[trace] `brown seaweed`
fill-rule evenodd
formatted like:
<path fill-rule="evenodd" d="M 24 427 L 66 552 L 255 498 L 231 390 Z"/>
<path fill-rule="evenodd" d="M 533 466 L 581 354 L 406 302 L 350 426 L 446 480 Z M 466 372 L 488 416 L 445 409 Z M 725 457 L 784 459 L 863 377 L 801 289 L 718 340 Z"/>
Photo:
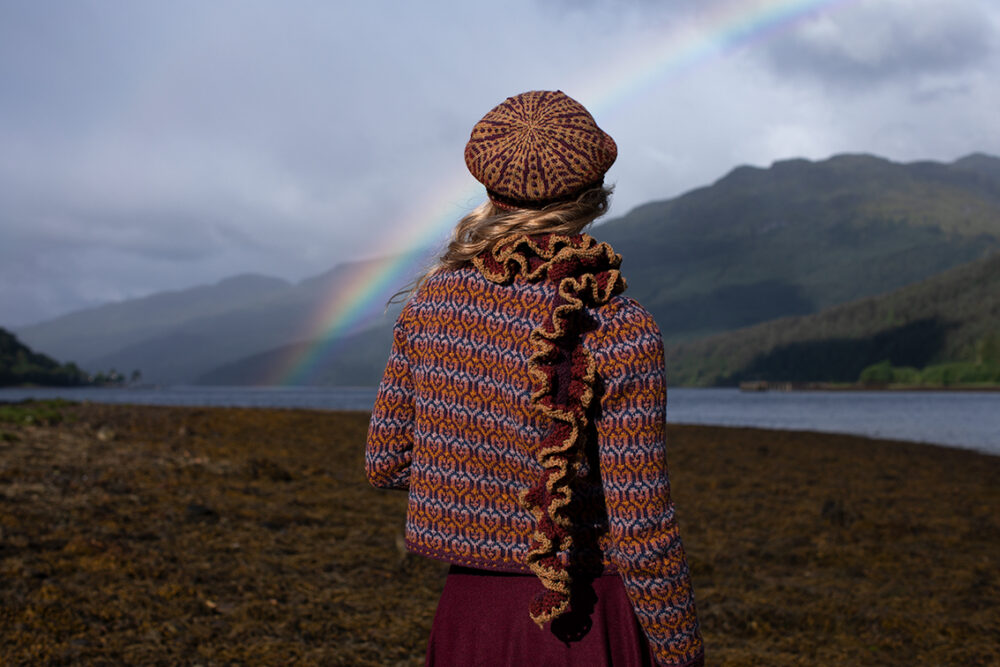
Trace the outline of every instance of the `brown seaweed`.
<path fill-rule="evenodd" d="M 371 489 L 363 476 L 363 447 L 368 414 L 299 410 L 82 405 L 37 406 L 39 417 L 0 422 L 0 643 L 4 664 L 420 665 L 445 566 L 406 554 L 402 548 L 405 495 Z M 710 665 L 947 664 L 984 665 L 1000 663 L 1000 517 L 1000 459 L 963 450 L 826 434 L 671 425 L 669 434 L 672 480 Z M 31 415 L 30 404 L 13 412 Z"/>

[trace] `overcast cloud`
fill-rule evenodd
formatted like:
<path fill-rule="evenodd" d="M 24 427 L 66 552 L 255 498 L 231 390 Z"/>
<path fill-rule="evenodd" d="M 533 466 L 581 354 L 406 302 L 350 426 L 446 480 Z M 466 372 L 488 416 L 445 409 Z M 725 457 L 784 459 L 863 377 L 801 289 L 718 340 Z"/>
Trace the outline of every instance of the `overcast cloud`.
<path fill-rule="evenodd" d="M 315 2 L 68 0 L 61 2 L 0 2 L 0 326 L 17 326 L 99 303 L 256 272 L 297 280 L 347 260 L 381 253 L 431 202 L 456 217 L 478 202 L 450 183 L 476 185 L 463 168 L 462 149 L 474 122 L 504 97 L 526 90 L 560 88 L 596 110 L 597 122 L 619 142 L 619 159 L 608 178 L 617 185 L 612 215 L 714 181 L 739 163 L 761 165 L 791 157 L 824 158 L 839 152 L 870 152 L 897 160 L 951 160 L 976 150 L 1000 155 L 999 11 L 990 0 L 857 0 L 826 3 L 801 18 L 706 52 L 684 67 L 665 66 L 643 83 L 611 97 L 602 91 L 648 66 L 643 54 L 673 43 L 712 44 L 719 17 L 776 4 L 773 0 L 663 3 L 638 0 L 515 0 L 501 5 L 442 1 L 341 3 Z"/>

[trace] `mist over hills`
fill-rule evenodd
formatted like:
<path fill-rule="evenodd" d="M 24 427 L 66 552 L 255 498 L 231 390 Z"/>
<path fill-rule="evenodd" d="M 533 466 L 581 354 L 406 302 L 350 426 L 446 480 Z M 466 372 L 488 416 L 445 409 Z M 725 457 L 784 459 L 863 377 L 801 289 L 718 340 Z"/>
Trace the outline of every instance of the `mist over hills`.
<path fill-rule="evenodd" d="M 1000 158 L 977 153 L 948 164 L 930 162 L 903 164 L 868 155 L 839 155 L 823 161 L 785 160 L 766 168 L 737 167 L 713 184 L 669 200 L 649 203 L 593 228 L 593 236 L 611 243 L 622 256 L 630 293 L 654 313 L 669 346 L 783 317 L 809 315 L 830 307 L 898 289 L 1000 250 Z M 168 383 L 256 384 L 275 380 L 275 369 L 309 353 L 318 334 L 315 318 L 359 271 L 371 271 L 374 263 L 393 263 L 393 258 L 338 265 L 325 274 L 294 284 L 264 276 L 242 275 L 214 285 L 163 294 L 82 311 L 19 330 L 20 337 L 36 349 L 91 369 L 141 370 L 146 381 Z M 309 384 L 371 385 L 379 378 L 388 350 L 393 313 L 382 315 L 382 305 L 397 285 L 372 298 L 368 311 L 356 318 L 308 377 Z M 706 376 L 688 368 L 685 381 L 704 383 Z M 426 255 L 398 275 L 415 276 Z M 690 356 L 708 363 L 714 356 Z"/>
<path fill-rule="evenodd" d="M 325 352 L 322 362 L 305 376 L 297 379 L 298 383 L 322 386 L 374 386 L 379 383 L 392 341 L 392 318 L 387 317 L 383 323 L 361 332 L 342 338 Z M 253 385 L 284 380 L 275 375 L 277 369 L 287 369 L 291 360 L 303 359 L 314 353 L 315 342 L 300 342 L 265 351 L 213 369 L 197 377 L 194 383 L 204 385 Z"/>
<path fill-rule="evenodd" d="M 42 323 L 18 328 L 19 335 L 37 349 L 42 349 L 59 358 L 76 360 L 86 367 L 101 367 L 103 357 L 112 357 L 122 349 L 142 345 L 188 323 L 267 302 L 291 289 L 292 284 L 278 278 L 253 274 L 241 274 L 212 285 L 197 286 L 189 289 L 157 293 L 149 296 L 70 313 Z"/>
<path fill-rule="evenodd" d="M 145 382 L 168 384 L 191 383 L 207 371 L 257 353 L 308 339 L 318 332 L 317 318 L 332 299 L 337 299 L 358 272 L 377 270 L 378 266 L 397 263 L 394 257 L 339 264 L 329 271 L 294 284 L 275 278 L 256 275 L 237 276 L 212 285 L 159 294 L 81 311 L 17 330 L 19 337 L 58 359 L 72 359 L 85 369 L 116 369 L 122 372 L 141 369 Z M 387 285 L 359 312 L 345 332 L 348 336 L 389 320 L 383 305 L 396 288 Z M 412 263 L 424 261 L 417 257 Z"/>

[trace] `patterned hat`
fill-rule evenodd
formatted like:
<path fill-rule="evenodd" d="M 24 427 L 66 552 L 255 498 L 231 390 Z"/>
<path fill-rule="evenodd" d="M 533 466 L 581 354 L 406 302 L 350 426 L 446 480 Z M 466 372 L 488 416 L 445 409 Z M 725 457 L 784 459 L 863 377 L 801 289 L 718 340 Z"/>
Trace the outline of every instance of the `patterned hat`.
<path fill-rule="evenodd" d="M 475 125 L 465 149 L 465 161 L 472 175 L 486 186 L 490 199 L 501 208 L 541 208 L 548 204 L 571 198 L 586 190 L 603 184 L 603 176 L 617 158 L 617 148 L 613 139 L 599 128 L 590 114 L 581 104 L 559 91 L 531 91 L 509 98 L 494 108 Z"/>

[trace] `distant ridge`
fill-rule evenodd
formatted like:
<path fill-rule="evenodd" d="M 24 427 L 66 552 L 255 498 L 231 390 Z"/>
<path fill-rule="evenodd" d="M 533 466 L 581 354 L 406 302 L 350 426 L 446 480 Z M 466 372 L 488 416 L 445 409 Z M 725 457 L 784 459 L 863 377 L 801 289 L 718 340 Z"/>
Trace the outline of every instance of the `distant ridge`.
<path fill-rule="evenodd" d="M 129 359 L 129 363 L 115 363 L 114 354 L 127 347 L 141 344 L 200 318 L 208 318 L 267 301 L 290 290 L 291 284 L 278 278 L 254 274 L 243 274 L 225 279 L 215 284 L 158 293 L 145 297 L 125 300 L 75 312 L 33 325 L 18 328 L 18 334 L 36 348 L 45 349 L 59 357 L 78 359 L 82 365 L 98 367 L 111 366 L 134 368 L 141 359 Z"/>
<path fill-rule="evenodd" d="M 18 330 L 23 338 L 62 357 L 79 359 L 80 365 L 87 369 L 114 368 L 140 369 L 145 382 L 163 384 L 191 383 L 213 369 L 240 359 L 299 341 L 315 327 L 318 316 L 354 274 L 365 269 L 370 259 L 337 265 L 329 271 L 294 284 L 264 276 L 240 276 L 214 285 L 160 294 L 79 312 Z M 379 324 L 383 318 L 384 303 L 397 286 L 386 286 L 345 334 L 349 335 Z M 153 312 L 165 300 L 169 315 L 154 316 Z"/>
<path fill-rule="evenodd" d="M 387 318 L 383 323 L 361 333 L 346 337 L 334 346 L 330 355 L 322 366 L 312 372 L 305 380 L 308 384 L 331 386 L 376 386 L 380 380 L 392 339 L 392 322 Z M 275 369 L 280 368 L 283 362 L 290 358 L 303 358 L 316 346 L 316 342 L 300 342 L 259 353 L 213 369 L 197 378 L 195 383 L 205 385 L 261 385 L 273 381 Z"/>
<path fill-rule="evenodd" d="M 953 361 L 980 362 L 985 343 L 1000 342 L 1000 252 L 886 294 L 839 305 L 808 316 L 784 318 L 686 343 L 670 346 L 665 350 L 671 384 L 690 385 L 732 385 L 744 380 L 856 382 L 863 368 L 887 360 L 894 366 L 922 367 L 934 363 Z"/>

